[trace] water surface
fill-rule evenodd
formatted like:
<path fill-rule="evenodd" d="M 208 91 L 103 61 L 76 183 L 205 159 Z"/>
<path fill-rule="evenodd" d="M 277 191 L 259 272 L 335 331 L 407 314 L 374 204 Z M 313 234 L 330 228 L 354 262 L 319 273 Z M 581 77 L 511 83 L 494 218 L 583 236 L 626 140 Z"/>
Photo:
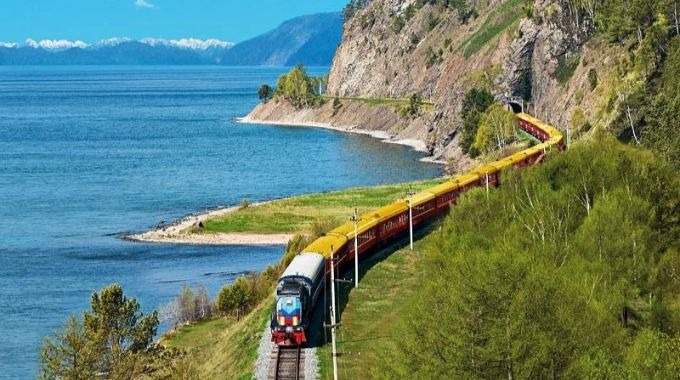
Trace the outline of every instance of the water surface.
<path fill-rule="evenodd" d="M 128 295 L 138 298 L 146 311 L 165 305 L 184 284 L 206 284 L 211 294 L 243 272 L 260 270 L 279 259 L 282 247 L 205 247 L 132 243 L 116 238 L 122 231 L 139 231 L 186 214 L 215 207 L 237 204 L 243 199 L 257 201 L 298 194 L 426 178 L 440 174 L 440 167 L 417 161 L 422 155 L 402 146 L 382 143 L 372 138 L 319 129 L 235 124 L 234 119 L 245 114 L 257 103 L 256 89 L 262 82 L 273 84 L 284 68 L 157 67 L 0 67 L 0 311 L 0 378 L 25 378 L 35 376 L 41 339 L 62 325 L 69 314 L 80 313 L 88 304 L 91 292 L 113 282 L 121 283 Z M 327 68 L 312 68 L 315 74 L 325 73 Z"/>

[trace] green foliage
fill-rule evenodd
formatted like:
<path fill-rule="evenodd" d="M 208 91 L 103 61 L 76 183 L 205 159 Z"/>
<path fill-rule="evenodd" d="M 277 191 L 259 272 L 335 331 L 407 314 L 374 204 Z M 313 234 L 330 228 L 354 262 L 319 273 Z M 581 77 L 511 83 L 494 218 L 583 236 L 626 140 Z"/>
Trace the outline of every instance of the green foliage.
<path fill-rule="evenodd" d="M 81 319 L 71 316 L 62 330 L 55 333 L 54 338 L 46 338 L 41 349 L 41 378 L 48 379 L 54 379 L 58 378 L 69 379 L 81 379 L 94 378 L 96 371 L 96 359 L 92 348 L 85 334 Z"/>
<path fill-rule="evenodd" d="M 481 116 L 494 101 L 493 95 L 485 89 L 471 88 L 465 95 L 463 102 L 461 114 L 463 122 L 461 134 L 460 145 L 463 151 L 473 157 L 479 156 L 479 151 L 473 146 L 479 125 L 479 121 Z"/>
<path fill-rule="evenodd" d="M 416 267 L 418 291 L 395 302 L 410 305 L 393 329 L 400 332 L 395 352 L 386 352 L 377 365 L 379 371 L 389 377 L 444 378 L 671 378 L 678 373 L 680 335 L 680 324 L 671 317 L 659 331 L 655 309 L 664 309 L 669 317 L 680 313 L 678 275 L 674 268 L 680 268 L 680 259 L 675 252 L 680 240 L 678 216 L 673 212 L 680 204 L 680 183 L 673 170 L 648 152 L 624 146 L 610 138 L 597 136 L 592 143 L 575 145 L 568 151 L 526 171 L 504 173 L 503 186 L 487 195 L 482 189 L 464 195 L 439 230 L 428 237 L 425 256 Z"/>
<path fill-rule="evenodd" d="M 560 84 L 566 84 L 573 75 L 580 62 L 580 54 L 568 54 L 562 56 L 558 58 L 558 65 L 555 72 L 555 77 Z"/>
<path fill-rule="evenodd" d="M 222 288 L 218 294 L 215 304 L 218 311 L 224 315 L 230 315 L 240 317 L 247 313 L 260 303 L 269 293 L 274 283 L 264 276 L 253 274 L 252 275 L 242 276 L 238 277 L 233 283 Z"/>
<path fill-rule="evenodd" d="M 479 124 L 472 147 L 474 149 L 479 152 L 488 153 L 494 150 L 503 148 L 507 144 L 512 141 L 515 134 L 516 119 L 513 113 L 507 110 L 504 106 L 499 103 L 494 103 L 479 117 Z"/>
<path fill-rule="evenodd" d="M 262 84 L 258 90 L 258 97 L 263 103 L 267 103 L 273 96 L 274 94 L 274 90 L 267 84 Z"/>
<path fill-rule="evenodd" d="M 416 117 L 421 113 L 421 109 L 423 105 L 422 97 L 418 94 L 413 93 L 409 98 L 409 102 L 402 108 L 400 112 L 402 117 Z"/>
<path fill-rule="evenodd" d="M 642 132 L 642 143 L 658 152 L 663 157 L 670 161 L 675 168 L 680 168 L 680 125 L 678 117 L 680 113 L 680 74 L 680 37 L 675 37 L 670 45 L 668 56 L 664 66 L 656 94 L 643 96 L 647 101 L 640 107 L 644 107 L 645 119 L 646 124 Z"/>
<path fill-rule="evenodd" d="M 309 76 L 302 65 L 297 65 L 291 71 L 286 74 L 280 76 L 278 80 L 275 95 L 288 101 L 296 108 L 315 106 L 321 103 L 321 98 L 317 92 L 318 80 Z"/>
<path fill-rule="evenodd" d="M 109 378 L 129 378 L 140 371 L 140 363 L 151 346 L 159 322 L 157 311 L 145 316 L 139 311 L 140 307 L 136 300 L 125 297 L 122 287 L 116 283 L 92 294 L 91 303 L 91 310 L 84 312 L 82 321 L 74 317 L 70 318 L 63 331 L 57 333 L 54 339 L 47 338 L 43 345 L 41 356 L 41 377 L 46 379 L 59 378 L 93 378 L 92 374 L 104 374 Z"/>
<path fill-rule="evenodd" d="M 519 20 L 523 14 L 521 5 L 524 3 L 524 0 L 507 0 L 501 5 L 495 8 L 493 12 L 486 19 L 479 29 L 462 43 L 463 53 L 464 57 L 468 58 L 479 51 L 490 41 L 508 29 L 513 24 Z M 464 3 L 463 0 L 458 1 Z"/>

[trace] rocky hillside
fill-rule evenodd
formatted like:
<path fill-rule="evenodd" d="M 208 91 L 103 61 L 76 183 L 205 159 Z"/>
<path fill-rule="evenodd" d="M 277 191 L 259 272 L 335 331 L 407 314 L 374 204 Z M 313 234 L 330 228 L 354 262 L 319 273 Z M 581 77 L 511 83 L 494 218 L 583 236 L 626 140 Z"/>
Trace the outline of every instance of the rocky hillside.
<path fill-rule="evenodd" d="M 251 65 L 288 66 L 300 64 L 315 66 L 329 66 L 340 41 L 343 21 L 341 14 L 336 12 L 308 15 L 294 18 L 286 21 L 276 28 L 259 36 L 237 44 L 222 55 L 221 63 L 227 65 Z"/>
<path fill-rule="evenodd" d="M 396 139 L 420 139 L 435 158 L 468 162 L 458 147 L 459 133 L 462 122 L 460 113 L 465 93 L 472 88 L 486 88 L 497 96 L 521 96 L 532 112 L 562 128 L 579 128 L 583 125 L 606 125 L 615 114 L 616 102 L 611 86 L 605 86 L 609 80 L 617 76 L 617 64 L 626 58 L 623 49 L 593 36 L 595 31 L 593 19 L 585 8 L 574 9 L 570 0 L 479 0 L 468 2 L 452 2 L 409 0 L 353 1 L 347 8 L 342 42 L 336 53 L 328 80 L 327 95 L 340 98 L 341 108 L 329 101 L 319 108 L 296 111 L 279 101 L 256 108 L 250 115 L 253 119 L 326 122 L 345 129 L 359 128 L 385 131 Z M 431 111 L 425 111 L 414 117 L 404 117 L 393 107 L 386 106 L 378 100 L 386 98 L 404 98 L 416 93 L 435 105 Z M 372 98 L 368 102 L 348 99 L 353 97 Z"/>

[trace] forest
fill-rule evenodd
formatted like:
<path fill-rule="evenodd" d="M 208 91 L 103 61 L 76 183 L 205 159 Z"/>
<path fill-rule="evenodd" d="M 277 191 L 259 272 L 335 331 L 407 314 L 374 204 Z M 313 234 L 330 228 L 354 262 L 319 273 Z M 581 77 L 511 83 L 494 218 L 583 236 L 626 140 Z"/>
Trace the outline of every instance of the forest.
<path fill-rule="evenodd" d="M 475 190 L 465 195 L 438 229 L 426 238 L 425 258 L 418 261 L 419 290 L 401 303 L 410 305 L 394 330 L 400 332 L 398 349 L 379 362 L 376 373 L 399 379 L 414 373 L 416 378 L 559 378 L 676 378 L 680 370 L 680 234 L 679 215 L 680 185 L 675 171 L 649 151 L 624 145 L 605 134 L 590 142 L 576 144 L 566 153 L 553 156 L 539 167 L 504 173 L 502 186 L 494 191 Z"/>

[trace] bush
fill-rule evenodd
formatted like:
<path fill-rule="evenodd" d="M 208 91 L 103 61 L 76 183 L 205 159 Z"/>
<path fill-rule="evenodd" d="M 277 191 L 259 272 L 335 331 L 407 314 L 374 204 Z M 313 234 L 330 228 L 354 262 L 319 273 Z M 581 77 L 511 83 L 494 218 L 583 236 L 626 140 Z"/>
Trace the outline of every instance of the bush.
<path fill-rule="evenodd" d="M 247 208 L 250 207 L 251 203 L 249 202 L 247 198 L 243 198 L 240 203 L 239 206 L 239 210 L 242 210 Z"/>
<path fill-rule="evenodd" d="M 218 294 L 216 302 L 216 307 L 222 314 L 229 315 L 241 315 L 249 309 L 254 299 L 252 291 L 251 281 L 247 276 L 242 276 L 237 278 L 235 282 L 230 285 L 223 287 Z"/>
<path fill-rule="evenodd" d="M 591 68 L 588 72 L 588 79 L 591 91 L 595 89 L 596 88 L 598 84 L 598 80 L 597 71 L 593 68 Z"/>
<path fill-rule="evenodd" d="M 213 310 L 213 305 L 209 297 L 205 286 L 200 286 L 195 289 L 187 286 L 183 286 L 179 295 L 172 300 L 163 310 L 163 319 L 168 320 L 174 328 L 183 324 L 192 323 L 211 318 Z"/>

